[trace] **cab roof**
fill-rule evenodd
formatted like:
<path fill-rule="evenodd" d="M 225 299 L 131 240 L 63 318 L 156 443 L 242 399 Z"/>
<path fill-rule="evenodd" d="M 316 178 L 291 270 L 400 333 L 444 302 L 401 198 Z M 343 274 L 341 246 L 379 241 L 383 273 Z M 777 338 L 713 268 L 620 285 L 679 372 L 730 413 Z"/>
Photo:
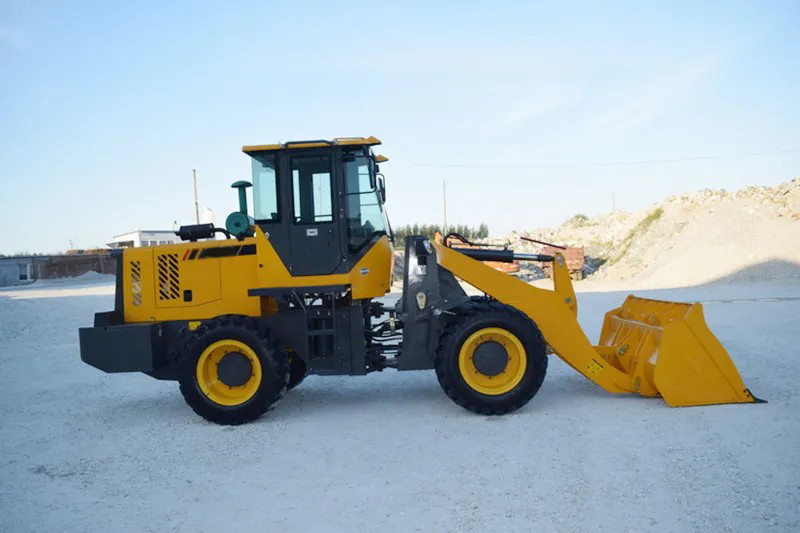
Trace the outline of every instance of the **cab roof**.
<path fill-rule="evenodd" d="M 381 144 L 381 141 L 371 135 L 370 137 L 341 137 L 330 140 L 316 140 L 294 141 L 276 144 L 256 145 L 243 146 L 242 150 L 246 153 L 261 152 L 272 152 L 285 150 L 300 149 L 335 146 L 371 146 Z"/>

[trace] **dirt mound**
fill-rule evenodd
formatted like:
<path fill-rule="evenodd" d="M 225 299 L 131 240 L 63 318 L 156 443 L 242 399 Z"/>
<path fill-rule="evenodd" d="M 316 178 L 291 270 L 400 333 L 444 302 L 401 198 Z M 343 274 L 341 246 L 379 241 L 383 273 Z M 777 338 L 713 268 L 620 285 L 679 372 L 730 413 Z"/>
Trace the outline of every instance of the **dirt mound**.
<path fill-rule="evenodd" d="M 523 234 L 546 241 L 585 247 L 588 257 L 605 261 L 590 278 L 597 280 L 619 281 L 635 280 L 653 286 L 680 286 L 719 281 L 724 282 L 762 280 L 800 280 L 800 180 L 795 179 L 772 187 L 749 187 L 733 192 L 706 189 L 692 193 L 673 196 L 645 210 L 634 212 L 616 212 L 591 218 L 577 215 L 555 229 L 538 229 Z M 516 243 L 520 242 L 516 233 L 506 238 Z M 525 251 L 535 251 L 535 246 L 527 245 Z"/>
<path fill-rule="evenodd" d="M 112 283 L 116 277 L 112 274 L 103 274 L 93 271 L 89 271 L 73 277 L 42 279 L 37 280 L 30 285 L 35 287 L 46 286 L 88 285 L 102 283 Z"/>

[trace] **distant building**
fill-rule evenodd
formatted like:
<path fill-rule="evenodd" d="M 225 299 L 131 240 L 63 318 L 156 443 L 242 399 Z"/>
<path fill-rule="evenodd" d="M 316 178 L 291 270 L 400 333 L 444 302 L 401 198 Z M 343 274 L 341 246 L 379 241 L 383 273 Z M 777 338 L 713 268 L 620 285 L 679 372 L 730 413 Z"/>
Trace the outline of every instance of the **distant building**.
<path fill-rule="evenodd" d="M 152 246 L 168 244 L 174 244 L 180 241 L 173 231 L 157 230 L 138 230 L 131 232 L 114 236 L 112 242 L 106 244 L 111 248 L 120 248 L 133 247 Z"/>
<path fill-rule="evenodd" d="M 116 261 L 107 252 L 105 254 L 72 254 L 49 256 L 26 256 L 0 257 L 0 287 L 28 284 L 41 279 L 67 278 L 80 276 L 89 272 L 96 272 L 100 274 L 116 274 Z"/>
<path fill-rule="evenodd" d="M 40 256 L 17 256 L 0 258 L 0 286 L 5 286 L 25 284 L 34 281 L 38 278 L 38 264 L 48 261 L 48 257 Z"/>

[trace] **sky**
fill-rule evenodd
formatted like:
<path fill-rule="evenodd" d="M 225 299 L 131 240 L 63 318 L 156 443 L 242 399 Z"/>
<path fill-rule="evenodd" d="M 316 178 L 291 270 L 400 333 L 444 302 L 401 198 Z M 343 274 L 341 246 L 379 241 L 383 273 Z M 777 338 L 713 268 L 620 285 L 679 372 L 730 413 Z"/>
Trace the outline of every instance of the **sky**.
<path fill-rule="evenodd" d="M 0 253 L 53 252 L 104 245 L 115 235 L 138 229 L 172 229 L 174 224 L 193 224 L 192 168 L 197 170 L 200 207 L 213 209 L 219 226 L 238 203 L 231 182 L 250 177 L 250 163 L 241 146 L 294 140 L 374 135 L 384 142 L 375 150 L 391 159 L 380 167 L 387 179 L 387 209 L 393 225 L 442 222 L 442 182 L 446 182 L 448 224 L 488 224 L 492 235 L 559 224 L 576 213 L 595 215 L 615 209 L 642 209 L 673 194 L 699 189 L 770 185 L 800 176 L 800 2 L 433 2 L 49 2 L 0 0 L 0 228 Z"/>

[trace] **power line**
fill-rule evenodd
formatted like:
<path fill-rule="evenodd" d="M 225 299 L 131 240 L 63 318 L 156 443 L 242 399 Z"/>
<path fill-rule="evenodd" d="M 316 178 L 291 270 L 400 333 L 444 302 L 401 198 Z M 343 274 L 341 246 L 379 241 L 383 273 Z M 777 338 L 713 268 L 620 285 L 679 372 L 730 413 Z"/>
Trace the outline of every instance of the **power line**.
<path fill-rule="evenodd" d="M 729 159 L 741 157 L 771 155 L 800 151 L 799 147 L 785 149 L 753 152 L 744 152 L 736 154 L 710 155 L 660 159 L 616 161 L 566 164 L 481 164 L 459 163 L 414 163 L 410 166 L 421 167 L 452 168 L 582 168 L 616 166 L 653 164 L 700 161 L 709 160 Z"/>

